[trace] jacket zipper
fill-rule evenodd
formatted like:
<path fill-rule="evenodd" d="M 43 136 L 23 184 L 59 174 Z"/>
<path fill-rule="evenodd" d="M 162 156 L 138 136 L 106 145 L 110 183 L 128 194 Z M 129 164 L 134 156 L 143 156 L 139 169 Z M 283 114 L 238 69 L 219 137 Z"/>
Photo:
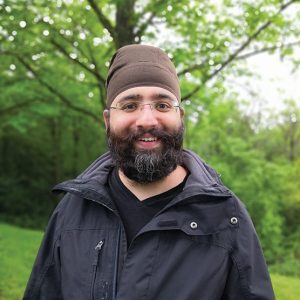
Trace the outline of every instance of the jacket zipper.
<path fill-rule="evenodd" d="M 118 230 L 117 241 L 115 257 L 115 266 L 114 270 L 113 285 L 113 300 L 117 299 L 116 298 L 117 290 L 117 283 L 118 275 L 119 269 L 118 271 L 119 265 L 119 257 L 120 253 L 119 252 L 121 251 L 120 246 L 121 232 L 122 228 L 120 227 L 122 226 L 120 223 Z"/>
<path fill-rule="evenodd" d="M 94 298 L 94 290 L 98 265 L 101 251 L 104 244 L 104 240 L 100 240 L 102 241 L 99 241 L 95 248 L 96 253 L 95 254 L 95 258 L 94 258 L 92 266 L 93 266 L 92 281 L 91 290 L 90 299 L 93 300 Z"/>

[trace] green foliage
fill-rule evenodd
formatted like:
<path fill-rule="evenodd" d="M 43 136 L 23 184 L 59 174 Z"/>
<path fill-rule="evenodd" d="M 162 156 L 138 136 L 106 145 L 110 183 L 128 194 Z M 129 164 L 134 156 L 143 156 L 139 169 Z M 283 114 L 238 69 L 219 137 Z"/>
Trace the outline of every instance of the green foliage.
<path fill-rule="evenodd" d="M 70 116 L 69 112 L 63 110 L 54 114 L 46 107 L 36 106 L 26 112 L 20 113 L 7 121 L 0 134 L 1 143 L 0 148 L 0 199 L 0 219 L 28 227 L 40 228 L 44 227 L 51 212 L 59 200 L 50 193 L 52 187 L 59 182 L 76 176 L 101 153 L 105 151 L 106 146 L 105 139 L 101 133 L 102 129 L 90 122 L 82 121 L 80 117 L 74 113 Z"/>
<path fill-rule="evenodd" d="M 105 105 L 105 80 L 109 60 L 116 48 L 131 43 L 148 43 L 160 46 L 167 50 L 176 65 L 181 82 L 182 96 L 186 111 L 186 135 L 185 146 L 198 153 L 221 173 L 223 181 L 244 201 L 251 215 L 261 240 L 268 262 L 282 265 L 281 273 L 299 275 L 291 265 L 298 266 L 300 259 L 299 250 L 300 179 L 300 114 L 299 109 L 293 101 L 286 101 L 286 110 L 277 115 L 271 112 L 269 119 L 261 113 L 248 116 L 239 108 L 237 95 L 230 94 L 224 80 L 227 77 L 252 76 L 251 70 L 246 70 L 243 59 L 264 52 L 281 54 L 282 59 L 290 59 L 296 68 L 300 64 L 296 49 L 300 32 L 299 1 L 263 0 L 190 1 L 160 0 L 139 1 L 125 0 L 101 0 L 47 1 L 5 0 L 0 8 L 0 219 L 40 229 L 44 227 L 50 213 L 57 202 L 48 192 L 57 182 L 77 176 L 89 163 L 106 150 L 105 132 L 101 115 Z"/>

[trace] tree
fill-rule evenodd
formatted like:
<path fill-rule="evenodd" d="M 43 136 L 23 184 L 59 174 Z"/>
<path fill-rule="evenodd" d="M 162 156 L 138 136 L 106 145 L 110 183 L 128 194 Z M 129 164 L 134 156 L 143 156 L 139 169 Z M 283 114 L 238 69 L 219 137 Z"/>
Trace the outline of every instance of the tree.
<path fill-rule="evenodd" d="M 133 43 L 143 43 L 157 45 L 167 50 L 176 65 L 181 82 L 182 96 L 186 111 L 186 145 L 199 153 L 221 173 L 223 179 L 245 202 L 252 216 L 264 246 L 271 245 L 267 250 L 268 260 L 273 262 L 279 259 L 286 227 L 296 236 L 300 231 L 296 222 L 290 223 L 290 214 L 298 197 L 297 180 L 299 161 L 299 140 L 298 111 L 290 106 L 277 120 L 282 119 L 281 123 L 270 121 L 266 128 L 258 128 L 254 118 L 244 115 L 237 105 L 237 95 L 230 95 L 224 82 L 225 77 L 251 76 L 251 70 L 246 69 L 243 61 L 251 56 L 266 52 L 280 52 L 282 59 L 290 59 L 297 68 L 299 62 L 293 52 L 300 43 L 300 0 L 227 0 L 223 1 L 159 0 L 62 0 L 58 1 L 26 0 L 2 0 L 0 8 L 0 104 L 0 209 L 12 218 L 19 218 L 17 222 L 31 226 L 41 226 L 57 201 L 50 201 L 50 196 L 45 197 L 45 192 L 56 182 L 75 176 L 100 153 L 105 151 L 105 134 L 101 114 L 105 106 L 105 80 L 110 58 L 118 47 Z M 288 195 L 289 205 L 282 205 L 282 198 Z M 38 214 L 43 220 L 34 221 Z M 290 168 L 292 162 L 296 167 Z M 18 206 L 10 205 L 17 202 Z"/>
<path fill-rule="evenodd" d="M 225 76 L 227 72 L 236 72 L 242 68 L 240 61 L 250 56 L 267 51 L 272 52 L 278 49 L 285 57 L 293 52 L 293 48 L 300 42 L 297 38 L 300 28 L 296 12 L 294 18 L 288 11 L 299 11 L 298 0 L 283 1 L 274 0 L 254 1 L 242 1 L 228 0 L 221 3 L 214 1 L 201 2 L 193 1 L 155 0 L 147 1 L 125 0 L 103 1 L 85 0 L 48 1 L 46 7 L 44 1 L 8 0 L 1 8 L 1 46 L 0 51 L 4 68 L 1 75 L 5 78 L 1 83 L 5 87 L 28 83 L 33 89 L 31 95 L 8 105 L 1 112 L 16 110 L 45 101 L 51 105 L 55 101 L 98 122 L 100 112 L 105 106 L 105 79 L 109 58 L 116 49 L 126 44 L 143 42 L 157 44 L 167 49 L 177 65 L 182 82 L 183 95 L 181 99 L 197 99 L 203 92 L 211 88 L 207 83 L 220 76 Z M 89 96 L 92 101 L 85 102 Z"/>

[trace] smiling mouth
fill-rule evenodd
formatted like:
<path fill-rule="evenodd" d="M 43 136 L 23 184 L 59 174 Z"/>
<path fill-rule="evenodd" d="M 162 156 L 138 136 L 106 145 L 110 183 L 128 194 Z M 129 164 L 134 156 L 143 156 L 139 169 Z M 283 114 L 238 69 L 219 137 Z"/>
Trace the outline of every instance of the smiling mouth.
<path fill-rule="evenodd" d="M 140 138 L 139 141 L 150 142 L 157 141 L 157 137 L 143 137 L 145 138 Z"/>

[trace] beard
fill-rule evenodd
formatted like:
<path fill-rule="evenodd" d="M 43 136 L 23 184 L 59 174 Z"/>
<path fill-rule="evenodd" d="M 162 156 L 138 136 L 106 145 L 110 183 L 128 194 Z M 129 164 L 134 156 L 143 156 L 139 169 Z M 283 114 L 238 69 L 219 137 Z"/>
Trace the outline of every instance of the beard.
<path fill-rule="evenodd" d="M 166 130 L 154 128 L 148 130 L 140 129 L 121 134 L 118 135 L 109 128 L 107 130 L 107 135 L 108 145 L 113 160 L 117 167 L 121 169 L 126 176 L 126 177 L 139 183 L 149 183 L 157 181 L 169 175 L 178 165 L 182 164 L 182 149 L 184 130 L 183 122 L 178 129 L 171 132 Z M 145 133 L 148 133 L 160 140 L 160 146 L 157 148 L 149 150 L 145 149 L 136 149 L 135 144 Z"/>

